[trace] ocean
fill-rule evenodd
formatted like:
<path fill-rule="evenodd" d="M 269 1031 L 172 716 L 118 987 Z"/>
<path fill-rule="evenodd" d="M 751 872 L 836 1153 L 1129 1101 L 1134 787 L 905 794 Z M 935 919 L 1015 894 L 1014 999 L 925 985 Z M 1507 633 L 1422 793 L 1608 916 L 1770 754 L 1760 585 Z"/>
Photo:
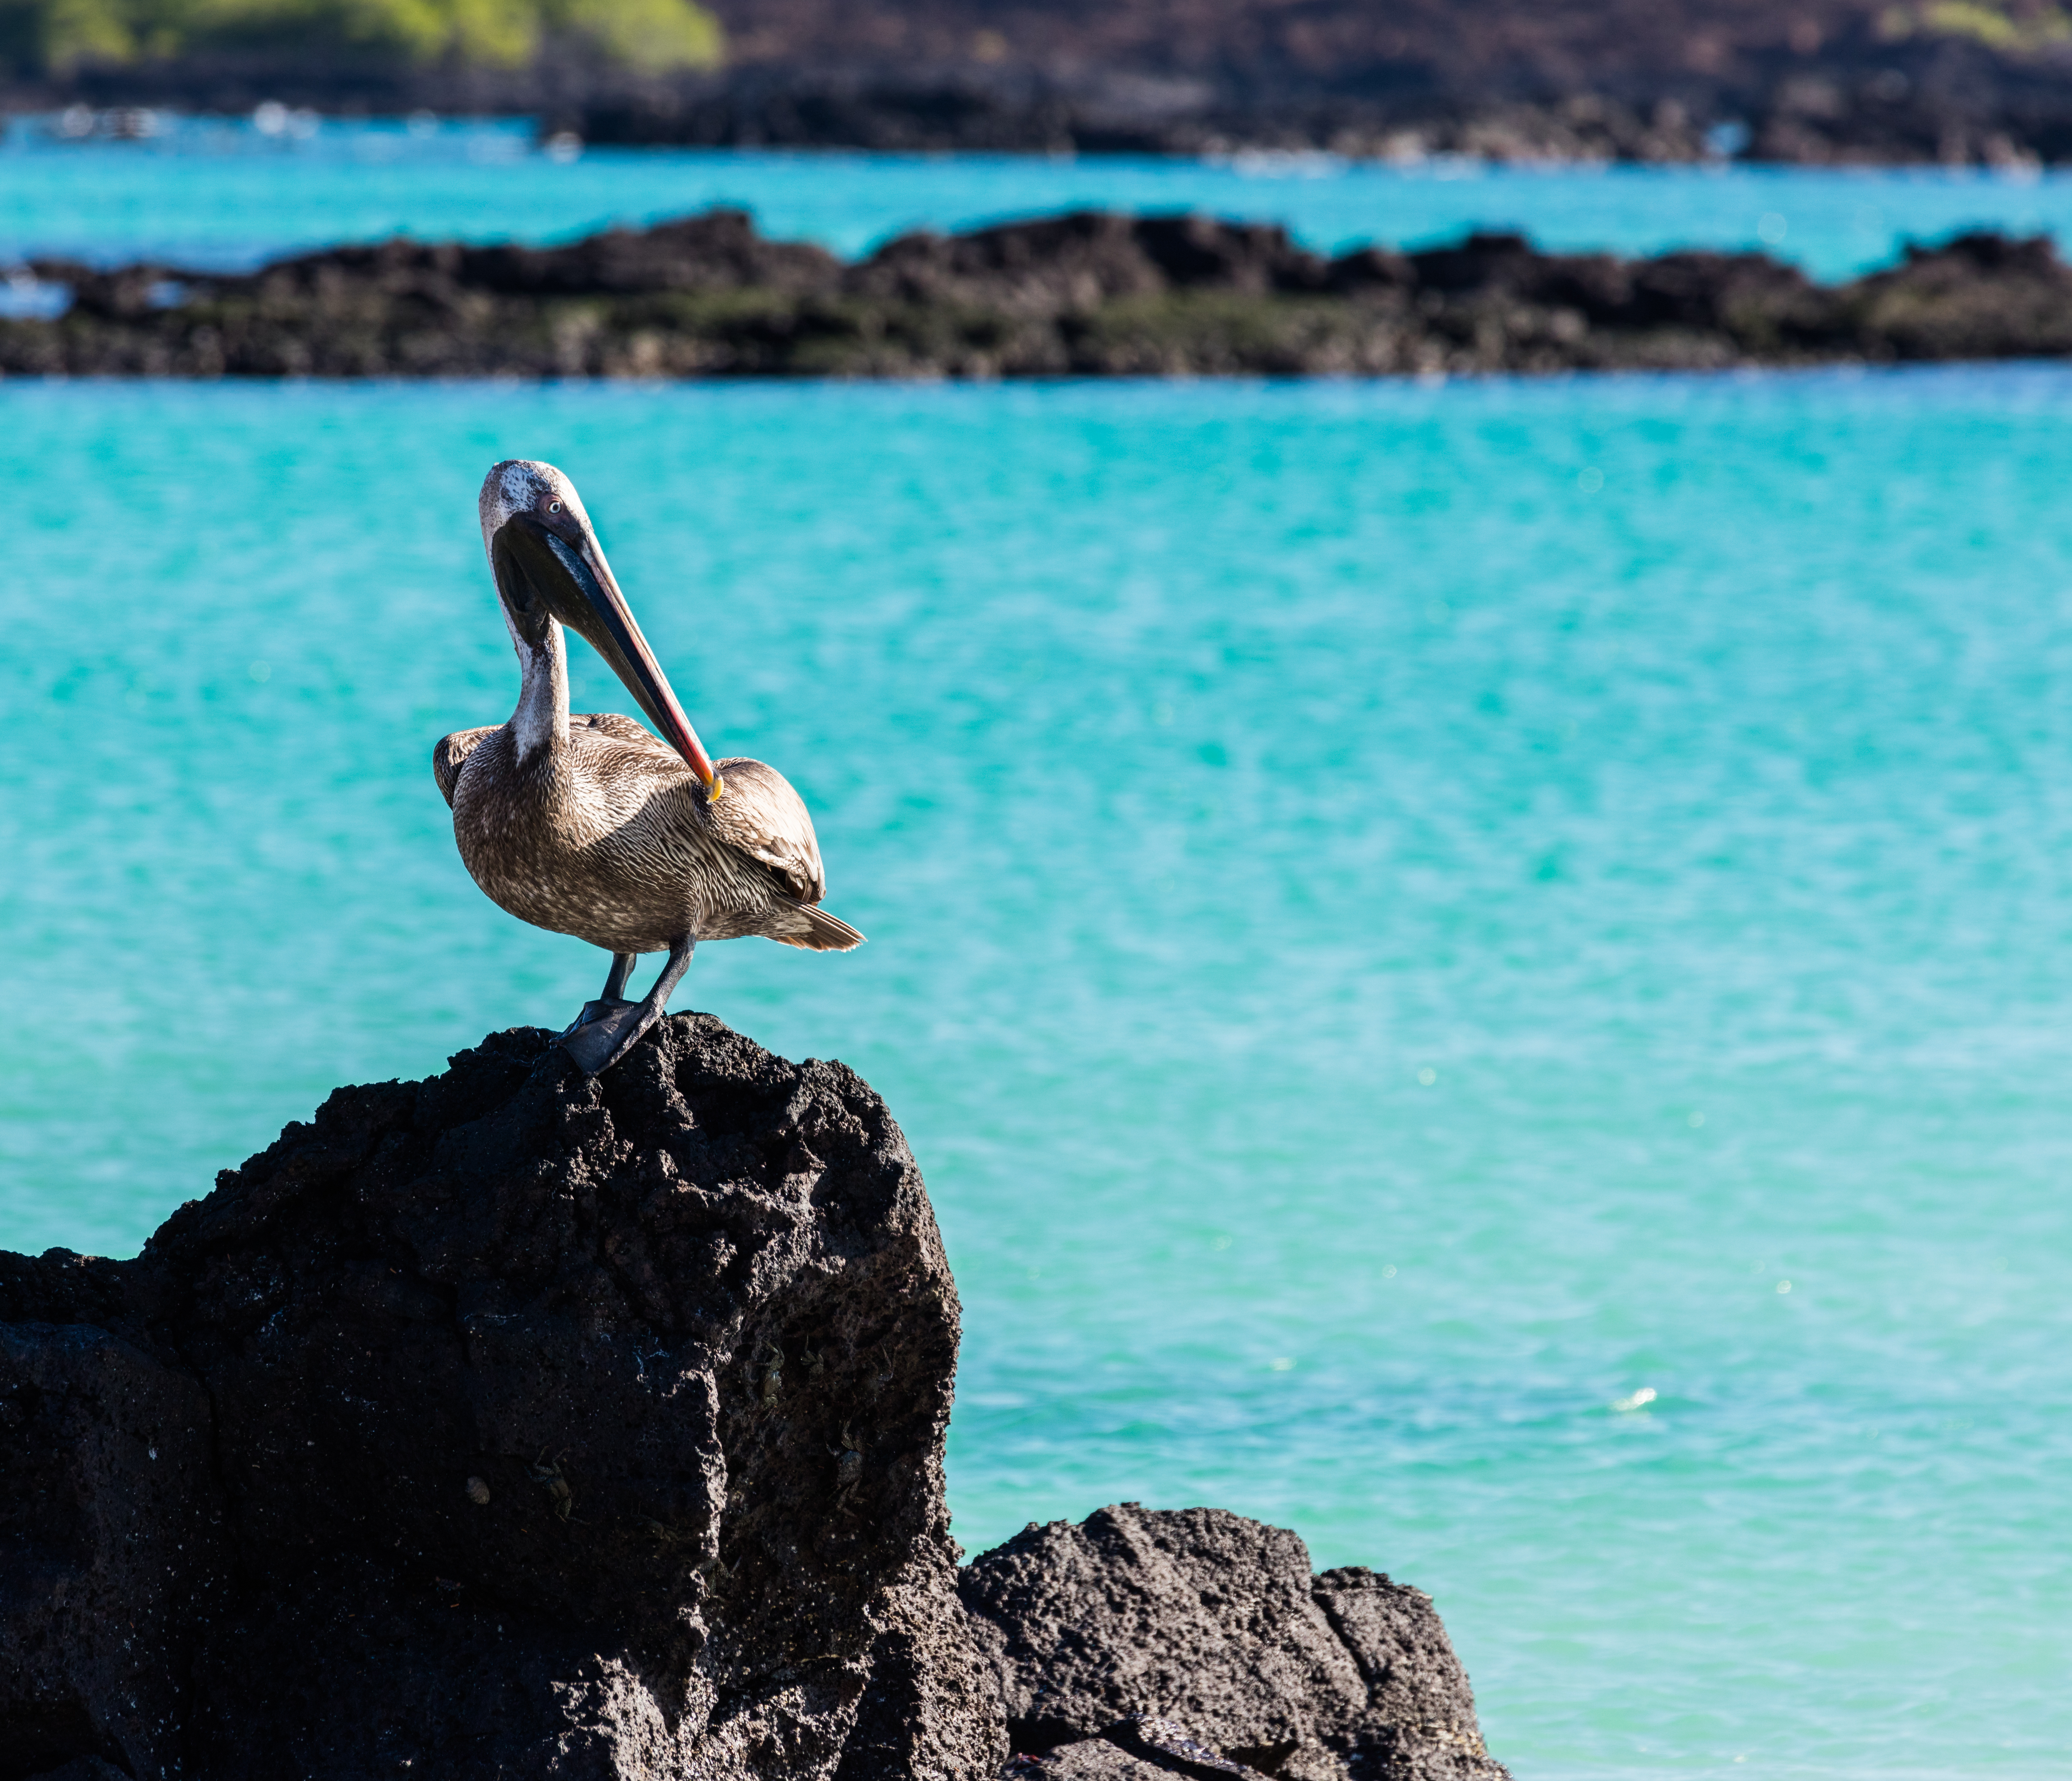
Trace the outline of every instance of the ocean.
<path fill-rule="evenodd" d="M 969 1549 L 1113 1500 L 1218 1504 L 1299 1529 L 1318 1565 L 1364 1562 L 1432 1591 L 1473 1677 L 1491 1749 L 1521 1777 L 2049 1775 L 2067 1772 L 2072 1573 L 2063 1526 L 2072 1435 L 2072 372 L 2012 367 L 1756 376 L 1034 387 L 0 385 L 12 533 L 0 701 L 0 1245 L 120 1253 L 340 1082 L 426 1075 L 492 1027 L 564 1022 L 602 981 L 602 956 L 501 915 L 466 878 L 429 767 L 437 736 L 508 714 L 516 678 L 474 528 L 475 487 L 495 457 L 548 456 L 576 477 L 639 618 L 706 742 L 780 767 L 813 808 L 837 911 L 872 937 L 848 956 L 742 943 L 702 948 L 679 997 L 788 1055 L 843 1057 L 887 1096 L 927 1174 L 964 1299 L 966 1333 L 948 1470 L 956 1534 Z M 578 644 L 576 707 L 624 709 L 618 684 Z"/>
<path fill-rule="evenodd" d="M 1547 249 L 1649 253 L 1690 247 L 1767 252 L 1832 281 L 1892 262 L 1908 244 L 1981 226 L 2072 242 L 2072 173 L 1916 168 L 1893 171 L 1758 166 L 1510 167 L 1444 158 L 1399 167 L 1313 155 L 1245 155 L 1218 163 L 1144 158 L 588 149 L 570 158 L 536 152 L 525 121 L 341 122 L 310 116 L 271 135 L 240 121 L 165 117 L 163 135 L 146 142 L 58 141 L 49 119 L 17 118 L 0 125 L 0 259 L 49 253 L 103 263 L 140 258 L 207 269 L 245 269 L 272 256 L 389 237 L 556 242 L 611 225 L 638 227 L 722 204 L 747 208 L 766 233 L 855 256 L 909 228 L 960 228 L 1083 206 L 1144 212 L 1187 210 L 1283 223 L 1305 245 L 1332 253 L 1371 241 L 1416 248 L 1454 239 L 1471 228 L 1519 229 Z"/>

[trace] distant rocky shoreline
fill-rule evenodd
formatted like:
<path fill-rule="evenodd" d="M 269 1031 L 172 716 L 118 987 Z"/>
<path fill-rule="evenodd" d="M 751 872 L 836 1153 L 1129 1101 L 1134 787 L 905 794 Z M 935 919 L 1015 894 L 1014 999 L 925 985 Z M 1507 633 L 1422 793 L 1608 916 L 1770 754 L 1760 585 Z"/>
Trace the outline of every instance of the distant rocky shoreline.
<path fill-rule="evenodd" d="M 2015 171 L 2072 162 L 2072 84 L 2066 70 L 1965 67 L 1965 80 L 1924 59 L 1889 55 L 1860 65 L 1766 69 L 1738 89 L 1665 80 L 1652 93 L 1629 85 L 1559 93 L 1257 87 L 1138 74 L 1053 79 L 1019 72 L 919 71 L 902 74 L 754 70 L 565 97 L 541 108 L 544 131 L 600 145 L 1208 157 L 1315 153 L 1411 166 L 1446 157 L 1505 163 L 1722 163 L 1736 160 L 1795 165 L 1986 167 Z"/>
<path fill-rule="evenodd" d="M 393 242 L 326 250 L 233 277 L 146 264 L 109 270 L 45 259 L 20 269 L 62 314 L 0 321 L 0 374 L 12 376 L 616 378 L 796 377 L 964 379 L 1171 376 L 1452 375 L 2054 358 L 2072 354 L 2072 274 L 2049 240 L 1975 234 L 1908 252 L 1896 265 L 1832 286 L 1764 255 L 1686 252 L 1638 260 L 1540 253 L 1519 236 L 1484 234 L 1413 254 L 1368 246 L 1330 258 L 1300 248 L 1281 228 L 1190 217 L 1083 212 L 952 235 L 909 234 L 850 264 L 815 246 L 763 239 L 744 212 L 720 209 L 643 232 L 613 231 L 555 249 Z"/>
<path fill-rule="evenodd" d="M 1730 7 L 1712 0 L 1479 0 L 1441 7 L 1378 7 L 1359 0 L 1233 0 L 1211 9 L 1157 0 L 1035 0 L 1004 7 L 989 0 L 714 0 L 731 49 L 720 71 L 660 72 L 567 53 L 509 68 L 256 48 L 77 65 L 8 78 L 0 56 L 0 111 L 34 113 L 79 107 L 119 124 L 142 108 L 240 115 L 265 102 L 341 115 L 500 113 L 536 117 L 542 132 L 602 145 L 1189 156 L 1315 152 L 1410 163 L 1453 155 L 1495 162 L 1762 162 L 1806 165 L 1934 165 L 2025 170 L 2072 162 L 2072 49 L 2051 9 L 1932 6 L 1922 0 L 1746 0 Z"/>
<path fill-rule="evenodd" d="M 627 147 L 1169 157 L 1212 160 L 1321 155 L 1412 167 L 1448 159 L 1511 165 L 1697 164 L 1978 167 L 2021 174 L 2072 163 L 2072 78 L 1966 103 L 1888 68 L 1781 81 L 1745 102 L 1581 91 L 1558 97 L 1225 92 L 1201 81 L 1142 76 L 1071 80 L 923 72 L 902 76 L 757 71 L 666 82 L 514 82 L 479 76 L 394 80 L 364 88 L 293 72 L 238 71 L 224 78 L 142 71 L 0 95 L 0 112 L 61 117 L 60 141 L 147 137 L 173 113 L 236 117 L 268 107 L 351 117 L 421 113 L 532 117 L 543 144 Z"/>

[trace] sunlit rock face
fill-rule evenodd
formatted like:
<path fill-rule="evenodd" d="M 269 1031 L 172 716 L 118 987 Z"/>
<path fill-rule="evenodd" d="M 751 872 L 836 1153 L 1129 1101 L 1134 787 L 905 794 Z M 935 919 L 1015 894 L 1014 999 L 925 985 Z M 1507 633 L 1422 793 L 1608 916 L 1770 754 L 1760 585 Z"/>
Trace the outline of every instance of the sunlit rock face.
<path fill-rule="evenodd" d="M 1470 1685 L 1429 1596 L 1360 1566 L 1311 1573 L 1308 1552 L 1297 1534 L 1213 1508 L 1155 1512 L 1128 1503 L 1099 1511 L 1081 1524 L 1036 1525 L 970 1565 L 963 1578 L 963 1597 L 1001 1684 L 1019 1772 L 1030 1781 L 1257 1772 L 1296 1781 L 1503 1781 L 1480 1736 Z"/>

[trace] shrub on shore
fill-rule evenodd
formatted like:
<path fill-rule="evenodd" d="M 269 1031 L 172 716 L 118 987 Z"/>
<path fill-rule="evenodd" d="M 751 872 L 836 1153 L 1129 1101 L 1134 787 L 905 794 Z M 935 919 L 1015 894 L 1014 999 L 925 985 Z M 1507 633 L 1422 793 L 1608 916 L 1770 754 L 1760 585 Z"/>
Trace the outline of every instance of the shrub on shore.
<path fill-rule="evenodd" d="M 68 72 L 87 63 L 120 64 L 213 52 L 284 51 L 314 56 L 344 54 L 401 67 L 449 63 L 511 68 L 530 64 L 552 43 L 578 43 L 613 61 L 656 70 L 713 67 L 722 59 L 723 39 L 718 21 L 693 0 L 0 0 L 0 59 L 20 76 Z"/>

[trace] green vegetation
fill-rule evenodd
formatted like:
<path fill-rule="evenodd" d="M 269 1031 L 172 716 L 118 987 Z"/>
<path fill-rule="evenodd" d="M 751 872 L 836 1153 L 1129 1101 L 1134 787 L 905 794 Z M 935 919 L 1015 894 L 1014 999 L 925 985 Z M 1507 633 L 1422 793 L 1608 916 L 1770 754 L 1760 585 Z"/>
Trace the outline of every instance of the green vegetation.
<path fill-rule="evenodd" d="M 1924 3 L 1893 6 L 1881 19 L 1882 34 L 1894 40 L 1917 35 L 1971 39 L 2001 53 L 2017 56 L 2029 54 L 2072 40 L 2072 19 L 2052 0 L 1924 0 Z"/>
<path fill-rule="evenodd" d="M 506 68 L 524 66 L 552 42 L 578 42 L 615 61 L 656 69 L 711 67 L 722 57 L 722 36 L 716 19 L 692 0 L 0 0 L 0 59 L 23 74 L 65 71 L 88 62 L 117 63 L 215 51 L 268 51 L 421 65 L 446 61 Z"/>

